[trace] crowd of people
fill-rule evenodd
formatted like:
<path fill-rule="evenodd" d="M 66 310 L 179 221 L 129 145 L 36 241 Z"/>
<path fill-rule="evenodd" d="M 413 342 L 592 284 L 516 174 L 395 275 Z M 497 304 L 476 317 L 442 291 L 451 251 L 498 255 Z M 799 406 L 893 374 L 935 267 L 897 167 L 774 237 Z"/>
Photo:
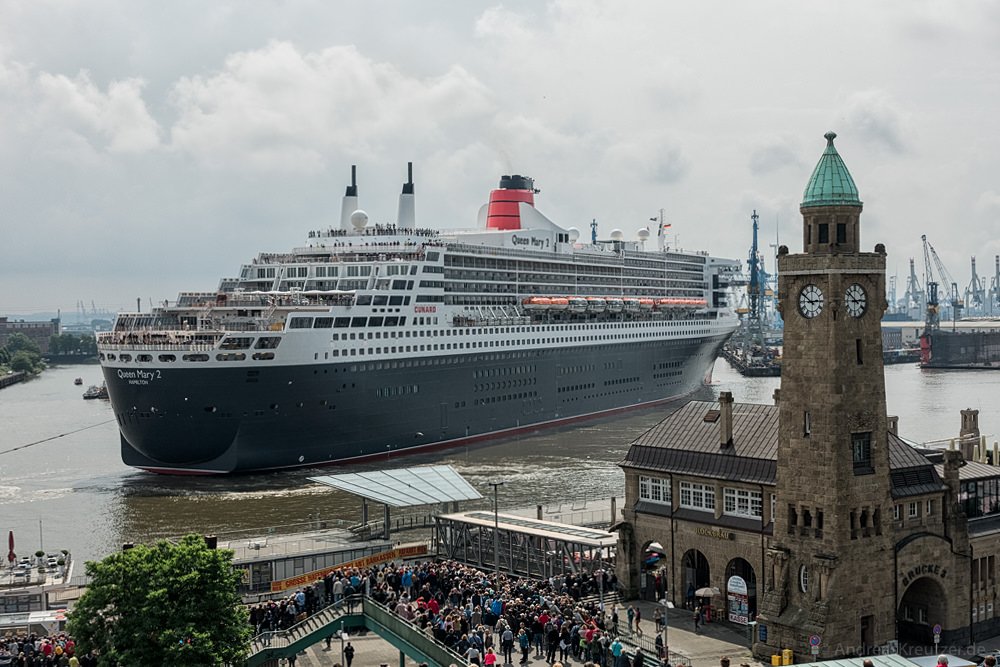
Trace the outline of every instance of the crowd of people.
<path fill-rule="evenodd" d="M 0 639 L 0 667 L 97 667 L 97 657 L 91 653 L 77 655 L 75 643 L 72 637 L 64 633 L 48 636 L 34 634 L 16 634 L 8 633 Z"/>
<path fill-rule="evenodd" d="M 251 609 L 251 622 L 258 633 L 287 628 L 325 606 L 357 593 L 364 593 L 463 657 L 469 665 L 503 665 L 526 664 L 530 657 L 544 658 L 546 662 L 589 661 L 600 667 L 619 667 L 632 662 L 617 636 L 618 609 L 605 613 L 596 594 L 602 588 L 610 594 L 618 585 L 613 573 L 557 575 L 543 581 L 484 571 L 454 561 L 438 560 L 411 565 L 388 564 L 362 569 L 335 570 L 313 584 L 300 589 L 286 599 L 258 604 Z M 638 610 L 628 607 L 629 627 L 639 627 Z"/>

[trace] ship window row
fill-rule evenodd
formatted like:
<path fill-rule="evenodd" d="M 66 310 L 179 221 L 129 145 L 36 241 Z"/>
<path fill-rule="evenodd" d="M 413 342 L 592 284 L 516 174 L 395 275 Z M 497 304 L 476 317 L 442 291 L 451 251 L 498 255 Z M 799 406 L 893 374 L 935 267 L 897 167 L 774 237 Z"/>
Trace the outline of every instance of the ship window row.
<path fill-rule="evenodd" d="M 509 401 L 512 400 L 519 400 L 533 398 L 537 396 L 538 392 L 522 392 L 524 393 L 519 393 L 500 396 L 486 397 L 475 399 L 473 404 L 477 406 L 480 405 L 490 404 Z"/>
<path fill-rule="evenodd" d="M 595 364 L 588 364 L 579 366 L 561 367 L 558 370 L 558 374 L 562 375 L 593 372 L 597 369 Z"/>
<path fill-rule="evenodd" d="M 388 398 L 419 393 L 419 385 L 403 385 L 401 386 L 384 387 L 376 389 L 376 396 L 380 398 Z"/>
<path fill-rule="evenodd" d="M 581 391 L 595 388 L 595 383 L 586 383 L 588 384 L 583 384 L 557 388 L 557 393 L 562 393 L 576 391 Z"/>
<path fill-rule="evenodd" d="M 478 379 L 480 378 L 532 373 L 536 373 L 536 365 L 527 365 L 507 366 L 498 368 L 478 369 L 473 372 L 473 378 Z"/>
<path fill-rule="evenodd" d="M 502 389 L 506 389 L 524 386 L 531 386 L 537 384 L 537 378 L 521 378 L 516 379 L 490 383 L 478 384 L 474 385 L 474 392 L 485 391 L 492 391 Z"/>
<path fill-rule="evenodd" d="M 383 306 L 387 305 L 392 306 L 405 305 L 409 305 L 410 301 L 410 296 L 405 296 L 395 295 L 391 296 L 387 295 L 359 295 L 355 303 L 360 306 Z"/>

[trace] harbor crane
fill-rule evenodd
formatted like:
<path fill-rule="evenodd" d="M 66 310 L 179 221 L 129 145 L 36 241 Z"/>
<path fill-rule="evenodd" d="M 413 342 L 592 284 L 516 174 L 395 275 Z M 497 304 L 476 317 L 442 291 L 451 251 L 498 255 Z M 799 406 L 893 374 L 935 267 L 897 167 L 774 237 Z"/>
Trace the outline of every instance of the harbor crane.
<path fill-rule="evenodd" d="M 989 292 L 989 307 L 988 314 L 993 315 L 1000 310 L 1000 254 L 995 257 L 995 274 L 991 280 L 991 284 Z"/>
<path fill-rule="evenodd" d="M 924 314 L 926 307 L 926 295 L 918 280 L 915 270 L 915 263 L 913 258 L 909 258 L 909 276 L 907 279 L 905 292 L 904 296 L 905 304 L 904 308 L 908 316 L 917 321 Z"/>
<path fill-rule="evenodd" d="M 936 329 L 940 320 L 938 306 L 938 290 L 939 284 L 947 292 L 946 301 L 951 307 L 952 320 L 957 322 L 964 304 L 959 296 L 958 284 L 953 278 L 932 246 L 927 240 L 926 235 L 922 235 L 927 293 L 927 327 Z M 936 280 L 934 267 L 936 267 L 938 277 L 940 281 Z"/>
<path fill-rule="evenodd" d="M 965 290 L 965 306 L 968 312 L 978 315 L 984 314 L 986 303 L 986 292 L 985 281 L 979 278 L 976 267 L 976 259 L 974 255 L 971 258 L 971 279 L 970 283 Z"/>

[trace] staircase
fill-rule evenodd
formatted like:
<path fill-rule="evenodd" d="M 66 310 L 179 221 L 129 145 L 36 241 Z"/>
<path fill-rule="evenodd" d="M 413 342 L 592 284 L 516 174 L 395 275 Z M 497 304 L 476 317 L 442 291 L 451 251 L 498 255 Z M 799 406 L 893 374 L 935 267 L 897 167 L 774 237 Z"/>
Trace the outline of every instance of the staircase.
<path fill-rule="evenodd" d="M 277 665 L 279 659 L 294 656 L 302 650 L 344 630 L 363 628 L 374 632 L 411 658 L 437 665 L 458 664 L 464 659 L 420 628 L 408 622 L 372 599 L 358 595 L 341 601 L 322 610 L 285 630 L 260 634 L 252 639 L 245 665 L 249 667 L 263 667 L 267 665 Z"/>
<path fill-rule="evenodd" d="M 318 642 L 347 628 L 364 627 L 364 620 L 360 598 L 343 600 L 322 610 L 285 630 L 261 633 L 252 639 L 246 665 L 248 667 L 257 667 L 280 658 L 294 655 L 305 648 Z"/>

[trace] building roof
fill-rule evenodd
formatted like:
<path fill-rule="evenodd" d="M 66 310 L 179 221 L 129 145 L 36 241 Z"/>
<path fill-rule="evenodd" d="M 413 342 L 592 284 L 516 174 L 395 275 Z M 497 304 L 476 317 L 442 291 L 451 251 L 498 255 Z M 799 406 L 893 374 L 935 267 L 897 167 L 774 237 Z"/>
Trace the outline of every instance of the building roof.
<path fill-rule="evenodd" d="M 801 207 L 811 207 L 837 205 L 861 206 L 857 188 L 845 164 L 836 149 L 833 142 L 837 135 L 833 132 L 828 132 L 824 136 L 827 140 L 827 146 L 815 168 L 806 186 Z"/>
<path fill-rule="evenodd" d="M 959 479 L 963 481 L 995 478 L 1000 477 L 1000 467 L 973 461 L 966 461 L 959 469 Z M 936 466 L 939 474 L 943 474 L 943 463 Z"/>
<path fill-rule="evenodd" d="M 715 418 L 721 408 L 719 402 L 691 401 L 633 440 L 620 466 L 670 474 L 686 475 L 754 484 L 774 485 L 776 481 L 779 415 L 779 406 L 761 404 L 733 403 L 732 444 L 722 448 L 719 420 Z M 920 452 L 891 431 L 888 435 L 889 461 L 893 496 L 900 497 L 941 491 L 942 482 L 932 463 Z M 992 468 L 998 475 L 1000 468 Z"/>
<path fill-rule="evenodd" d="M 372 471 L 315 477 L 308 478 L 313 481 L 346 491 L 364 498 L 395 507 L 411 507 L 453 501 L 480 499 L 482 495 L 449 465 L 436 465 L 401 469 Z"/>

